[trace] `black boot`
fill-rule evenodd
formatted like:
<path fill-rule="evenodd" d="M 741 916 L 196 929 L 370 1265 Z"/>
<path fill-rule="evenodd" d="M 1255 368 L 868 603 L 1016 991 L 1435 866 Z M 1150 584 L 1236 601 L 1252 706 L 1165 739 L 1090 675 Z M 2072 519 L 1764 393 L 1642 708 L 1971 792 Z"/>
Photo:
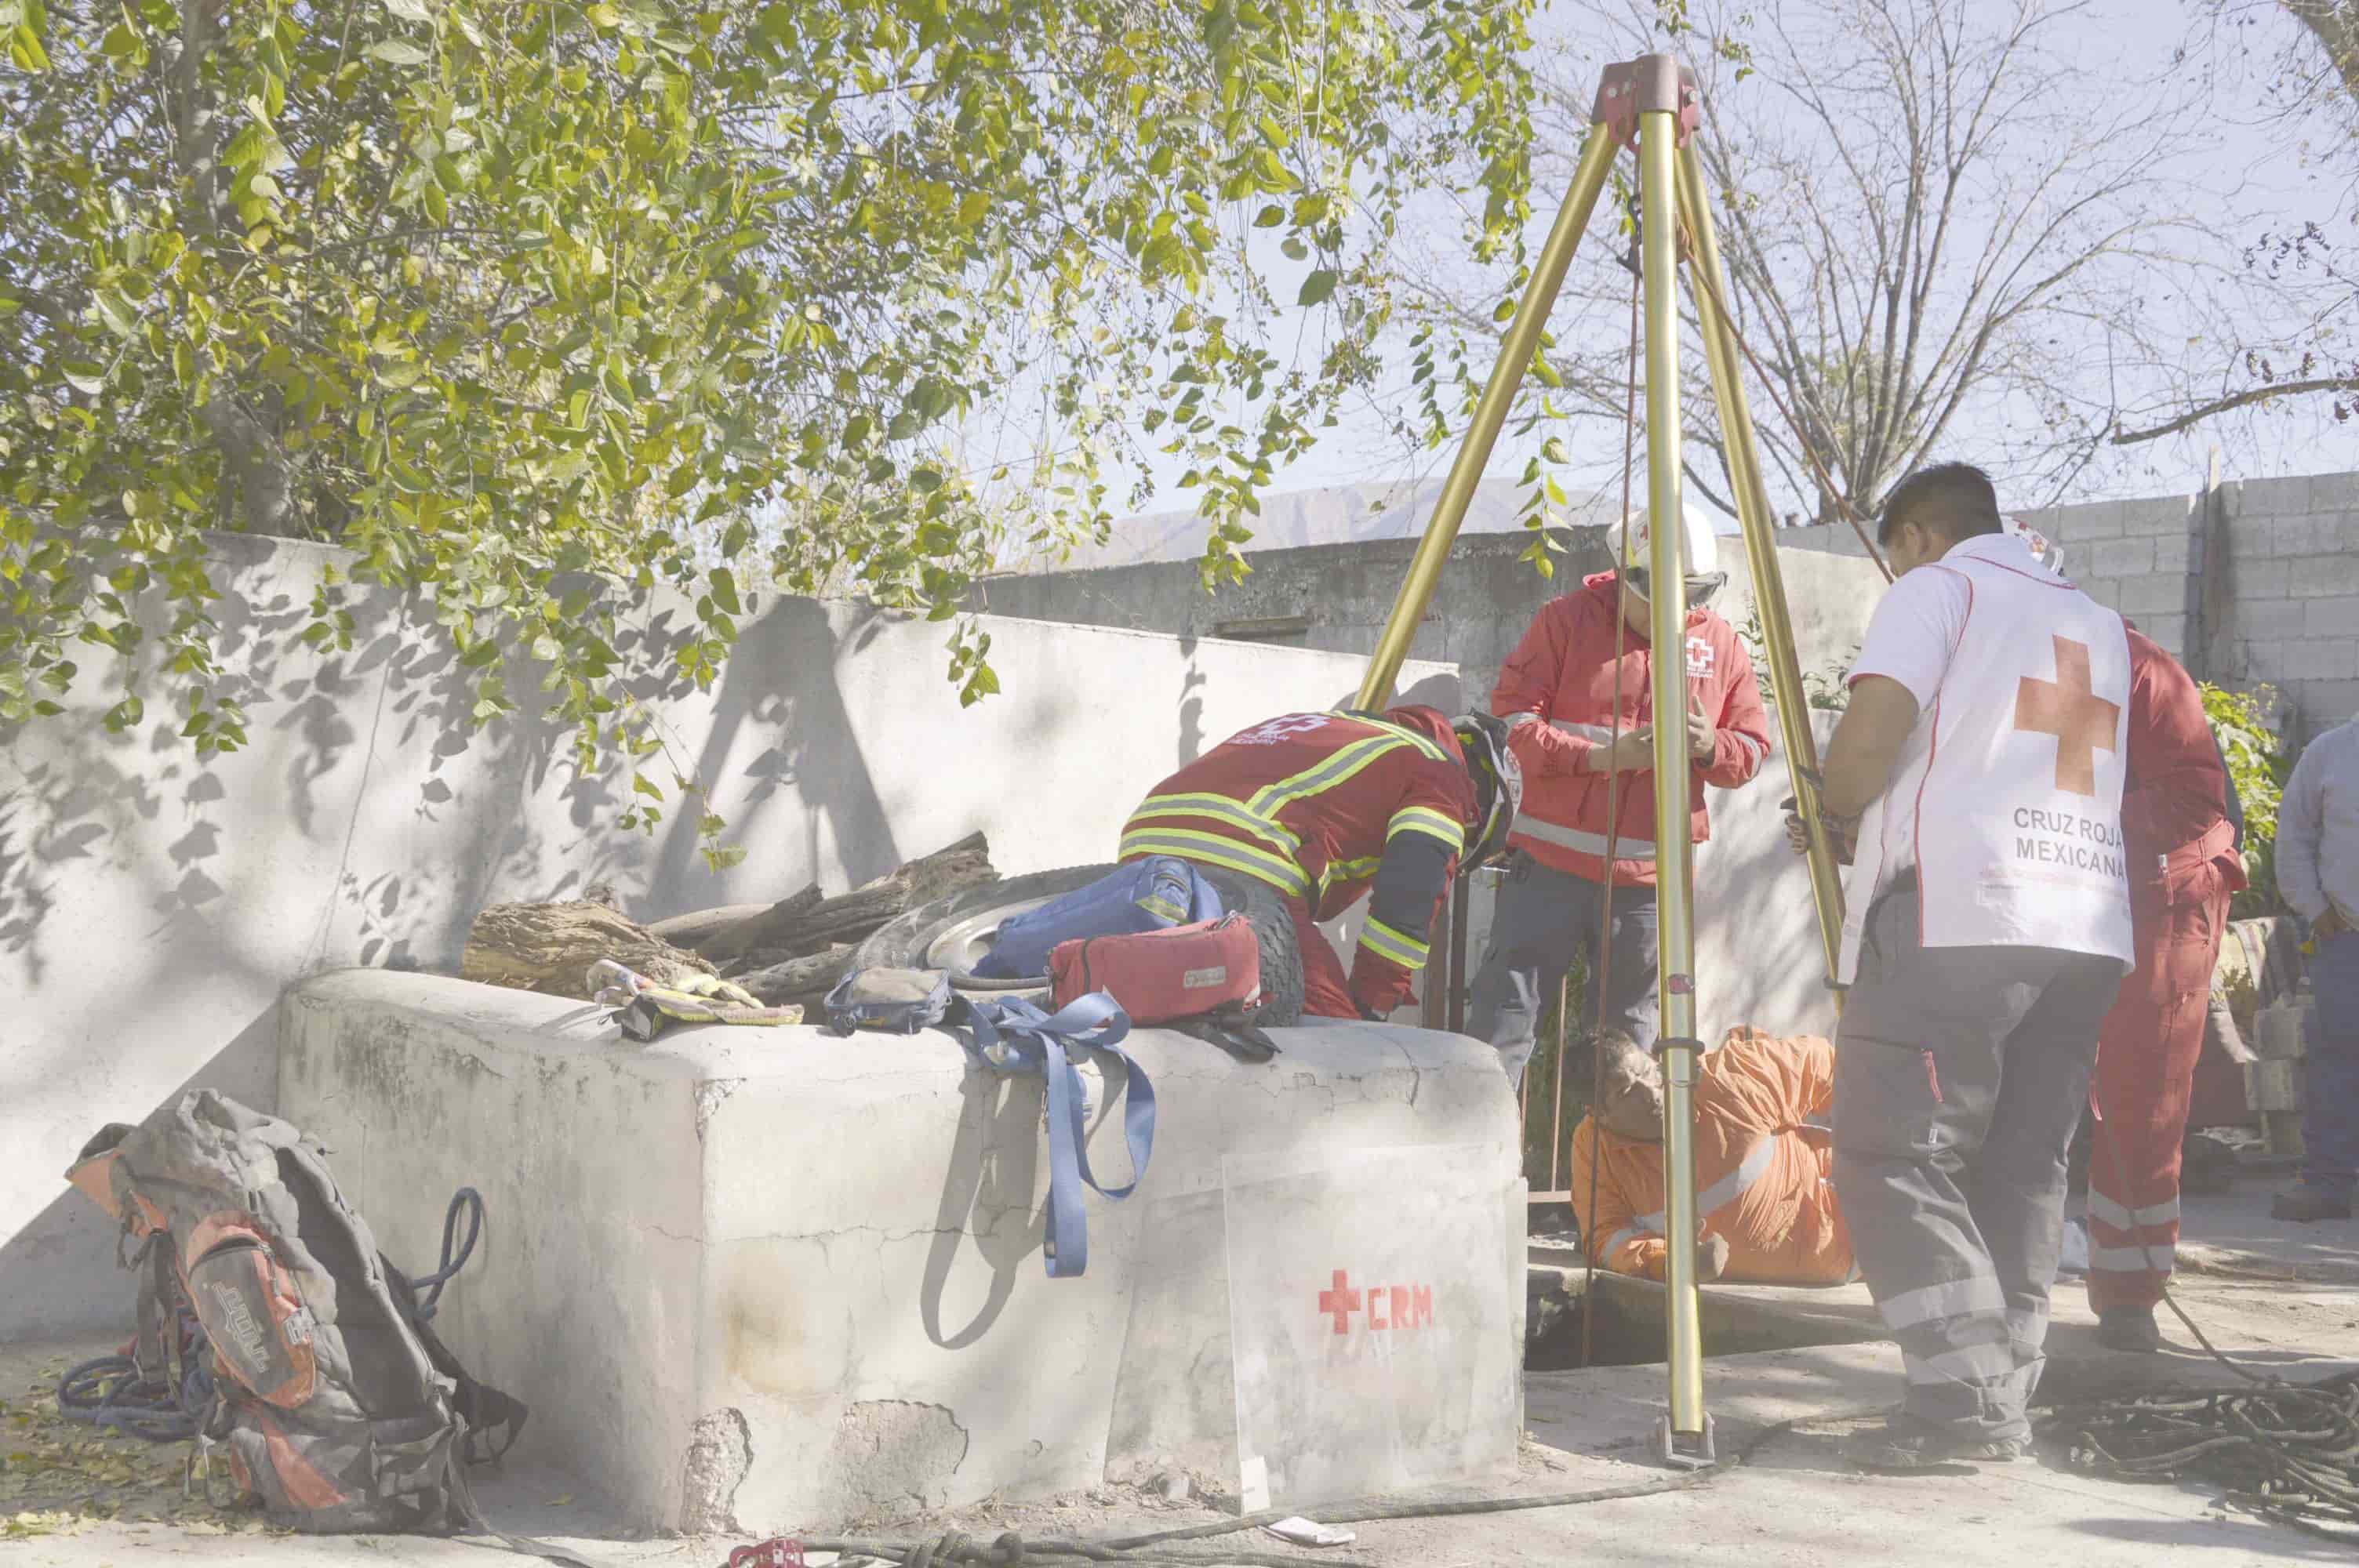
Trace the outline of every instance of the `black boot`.
<path fill-rule="evenodd" d="M 2161 1349 L 2164 1343 L 2157 1323 L 2154 1309 L 2149 1306 L 2110 1307 L 2100 1313 L 2098 1341 L 2108 1348 L 2125 1352 L 2154 1353 Z"/>

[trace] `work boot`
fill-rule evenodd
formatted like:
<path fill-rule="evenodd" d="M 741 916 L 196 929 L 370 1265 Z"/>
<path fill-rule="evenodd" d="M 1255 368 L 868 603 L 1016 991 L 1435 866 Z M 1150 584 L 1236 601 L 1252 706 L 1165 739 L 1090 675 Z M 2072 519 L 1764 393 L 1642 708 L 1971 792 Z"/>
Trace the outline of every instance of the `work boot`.
<path fill-rule="evenodd" d="M 1883 1426 L 1854 1433 L 1843 1443 L 1844 1456 L 1858 1468 L 1879 1471 L 1912 1471 L 1944 1465 L 2012 1462 L 2026 1454 L 2028 1441 L 2020 1437 L 1991 1438 L 1972 1433 L 1952 1433 L 1929 1426 L 1893 1420 Z"/>
<path fill-rule="evenodd" d="M 2104 1309 L 2100 1314 L 2098 1339 L 2107 1348 L 2125 1352 L 2158 1353 L 2164 1345 L 2152 1306 L 2125 1306 Z"/>
<path fill-rule="evenodd" d="M 2348 1188 L 2333 1188 L 2319 1183 L 2302 1182 L 2274 1195 L 2270 1216 L 2276 1219 L 2307 1223 L 2328 1219 L 2349 1219 L 2352 1216 L 2351 1194 Z"/>

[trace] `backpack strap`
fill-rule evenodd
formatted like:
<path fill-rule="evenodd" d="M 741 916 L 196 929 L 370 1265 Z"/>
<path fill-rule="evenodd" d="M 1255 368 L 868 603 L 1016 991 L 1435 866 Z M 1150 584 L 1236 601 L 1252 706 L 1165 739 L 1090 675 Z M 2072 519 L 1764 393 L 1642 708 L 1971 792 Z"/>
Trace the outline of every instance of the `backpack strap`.
<path fill-rule="evenodd" d="M 1044 1078 L 1050 1171 L 1045 1267 L 1051 1278 L 1079 1277 L 1087 1268 L 1087 1242 L 1082 1187 L 1116 1202 L 1133 1193 L 1151 1157 L 1156 1115 L 1154 1087 L 1143 1067 L 1118 1044 L 1130 1030 L 1127 1016 L 1111 996 L 1098 991 L 1078 999 L 1052 1015 L 1021 998 L 968 1001 L 969 1051 L 1001 1076 L 1036 1075 Z M 1084 1088 L 1070 1054 L 1070 1049 L 1105 1051 L 1124 1063 L 1124 1128 L 1134 1174 L 1131 1184 L 1109 1190 L 1095 1178 L 1085 1147 Z"/>
<path fill-rule="evenodd" d="M 1162 1026 L 1214 1044 L 1238 1061 L 1251 1065 L 1265 1065 L 1280 1053 L 1275 1040 L 1265 1031 L 1246 1020 L 1243 1008 L 1232 1005 L 1211 1014 L 1169 1022 Z"/>
<path fill-rule="evenodd" d="M 522 1400 L 473 1377 L 430 1326 L 431 1306 L 419 1306 L 416 1285 L 380 1252 L 377 1259 L 391 1294 L 408 1326 L 417 1337 L 435 1370 L 456 1387 L 451 1404 L 463 1422 L 461 1453 L 467 1465 L 484 1465 L 502 1457 L 515 1444 L 528 1418 L 529 1409 Z"/>

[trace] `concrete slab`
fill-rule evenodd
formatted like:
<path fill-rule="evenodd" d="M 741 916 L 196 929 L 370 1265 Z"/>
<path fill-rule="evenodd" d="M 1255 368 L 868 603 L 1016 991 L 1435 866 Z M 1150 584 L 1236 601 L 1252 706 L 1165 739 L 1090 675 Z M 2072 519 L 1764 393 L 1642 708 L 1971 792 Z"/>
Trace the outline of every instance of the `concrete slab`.
<path fill-rule="evenodd" d="M 1281 1031 L 1277 1063 L 1254 1068 L 1184 1034 L 1142 1030 L 1127 1044 L 1154 1078 L 1161 1119 L 1149 1173 L 1126 1204 L 1089 1200 L 1090 1266 L 1083 1279 L 1047 1280 L 1041 1260 L 1044 1167 L 1038 1083 L 981 1074 L 949 1035 L 833 1037 L 815 1029 L 682 1031 L 632 1047 L 582 1004 L 434 978 L 353 970 L 306 981 L 287 993 L 279 1089 L 282 1112 L 328 1143 L 338 1180 L 396 1260 L 430 1260 L 451 1189 L 479 1188 L 491 1213 L 484 1251 L 451 1291 L 437 1326 L 482 1377 L 531 1403 L 536 1449 L 575 1469 L 637 1524 L 766 1531 L 1095 1486 L 1179 1465 L 1234 1479 L 1238 1434 L 1223 1163 L 1243 1157 L 1310 1171 L 1382 1157 L 1382 1181 L 1414 1189 L 1423 1170 L 1488 1170 L 1492 1194 L 1458 1227 L 1433 1303 L 1473 1292 L 1496 1331 L 1467 1336 L 1420 1378 L 1473 1391 L 1446 1446 L 1467 1469 L 1513 1456 L 1518 1426 L 1523 1196 L 1514 1104 L 1488 1047 L 1453 1036 L 1360 1022 Z M 1312 1207 L 1257 1249 L 1299 1260 L 1324 1283 L 1398 1237 L 1348 1233 Z M 1088 1147 L 1107 1185 L 1127 1176 L 1120 1127 L 1106 1126 L 1102 1087 Z M 1310 1431 L 1258 1434 L 1276 1453 L 1305 1454 L 1321 1439 Z M 1346 1354 L 1377 1326 L 1363 1314 L 1331 1342 Z"/>

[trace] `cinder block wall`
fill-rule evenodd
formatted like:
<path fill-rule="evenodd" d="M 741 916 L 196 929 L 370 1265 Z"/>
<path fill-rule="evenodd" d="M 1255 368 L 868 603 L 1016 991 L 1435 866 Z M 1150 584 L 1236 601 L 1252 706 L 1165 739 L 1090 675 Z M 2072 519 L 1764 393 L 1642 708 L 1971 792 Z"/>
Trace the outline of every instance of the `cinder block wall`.
<path fill-rule="evenodd" d="M 1198 636 L 1240 637 L 1353 654 L 1373 652 L 1407 572 L 1418 541 L 1403 538 L 1256 551 L 1247 579 L 1207 594 L 1192 560 L 990 578 L 978 590 L 976 604 L 995 613 Z M 1466 535 L 1457 541 L 1409 654 L 1458 665 L 1470 699 L 1481 703 L 1539 606 L 1611 565 L 1610 531 L 1603 526 L 1552 530 L 1554 575 L 1545 578 L 1521 557 L 1531 539 L 1525 533 Z M 1857 647 L 1881 582 L 1866 560 L 1808 549 L 1779 552 L 1804 672 L 1839 672 Z M 1730 589 L 1714 607 L 1740 626 L 1751 616 L 1751 577 L 1740 540 L 1721 540 L 1721 566 L 1730 573 Z"/>
<path fill-rule="evenodd" d="M 2359 713 L 2359 472 L 2234 481 L 2188 494 L 2049 508 L 2024 514 L 2065 547 L 2067 571 L 2094 598 L 2125 614 L 2202 678 L 2239 690 L 2268 684 L 2283 696 L 2296 741 Z M 1813 528 L 1782 535 L 1794 549 L 1845 556 L 1864 554 L 1848 529 Z"/>

